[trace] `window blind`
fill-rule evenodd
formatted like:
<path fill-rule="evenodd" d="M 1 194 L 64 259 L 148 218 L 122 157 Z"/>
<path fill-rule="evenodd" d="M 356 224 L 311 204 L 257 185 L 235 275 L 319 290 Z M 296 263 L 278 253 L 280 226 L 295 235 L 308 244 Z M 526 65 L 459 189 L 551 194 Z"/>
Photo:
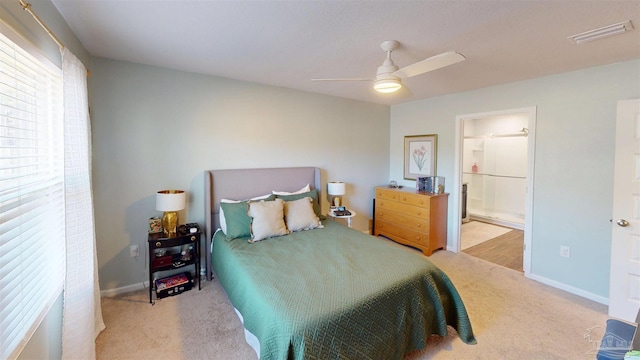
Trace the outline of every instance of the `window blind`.
<path fill-rule="evenodd" d="M 64 157 L 61 71 L 43 60 L 16 37 L 4 27 L 0 28 L 0 359 L 16 358 L 61 293 L 64 277 L 64 231 Z"/>

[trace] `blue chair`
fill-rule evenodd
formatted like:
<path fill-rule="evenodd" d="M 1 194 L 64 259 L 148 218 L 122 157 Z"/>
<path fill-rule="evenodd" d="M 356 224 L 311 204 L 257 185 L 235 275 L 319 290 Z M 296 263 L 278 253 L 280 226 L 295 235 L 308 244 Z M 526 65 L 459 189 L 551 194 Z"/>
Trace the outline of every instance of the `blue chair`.
<path fill-rule="evenodd" d="M 605 333 L 601 341 L 597 356 L 597 360 L 623 360 L 626 353 L 630 350 L 640 350 L 640 335 L 636 333 L 638 325 L 631 324 L 620 320 L 610 319 L 606 323 L 606 328 Z M 636 318 L 636 324 L 640 323 L 640 309 Z"/>

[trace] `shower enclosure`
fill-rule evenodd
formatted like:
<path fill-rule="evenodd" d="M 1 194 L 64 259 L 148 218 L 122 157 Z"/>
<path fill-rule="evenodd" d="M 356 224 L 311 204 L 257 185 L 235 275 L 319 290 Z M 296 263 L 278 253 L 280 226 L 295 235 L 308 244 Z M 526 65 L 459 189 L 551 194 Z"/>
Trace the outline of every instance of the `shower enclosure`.
<path fill-rule="evenodd" d="M 482 119 L 466 120 L 464 126 L 463 163 L 463 183 L 467 185 L 467 211 L 472 219 L 493 223 L 523 230 L 525 221 L 527 181 L 527 138 L 528 132 L 525 119 L 498 119 Z"/>

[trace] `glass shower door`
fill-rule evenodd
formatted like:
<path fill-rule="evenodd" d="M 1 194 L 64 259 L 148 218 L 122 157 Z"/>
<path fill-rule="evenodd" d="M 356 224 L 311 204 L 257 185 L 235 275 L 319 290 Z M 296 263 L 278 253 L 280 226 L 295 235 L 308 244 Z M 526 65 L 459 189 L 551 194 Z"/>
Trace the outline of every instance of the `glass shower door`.
<path fill-rule="evenodd" d="M 463 173 L 463 182 L 467 184 L 468 200 L 468 211 L 471 217 L 491 222 L 497 221 L 518 228 L 523 228 L 525 217 L 527 155 L 527 141 L 526 132 L 521 135 L 498 135 L 474 137 L 468 137 L 464 139 Z"/>

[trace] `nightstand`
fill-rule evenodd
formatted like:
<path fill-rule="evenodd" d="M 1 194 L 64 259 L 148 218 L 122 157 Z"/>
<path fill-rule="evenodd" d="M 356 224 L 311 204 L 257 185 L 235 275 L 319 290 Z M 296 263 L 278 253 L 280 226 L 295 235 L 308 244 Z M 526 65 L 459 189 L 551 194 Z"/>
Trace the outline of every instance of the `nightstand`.
<path fill-rule="evenodd" d="M 150 303 L 153 304 L 153 292 L 156 291 L 156 298 L 160 298 L 172 295 L 176 295 L 184 291 L 190 290 L 193 285 L 194 281 L 197 281 L 199 290 L 201 290 L 200 272 L 200 245 L 202 232 L 198 224 L 190 224 L 190 227 L 184 228 L 181 225 L 176 237 L 170 238 L 165 238 L 163 233 L 149 233 L 148 238 L 149 282 L 149 295 Z M 190 271 L 183 273 L 188 280 L 187 284 L 183 283 L 172 286 L 167 282 L 162 284 L 160 291 L 155 281 L 159 281 L 162 279 L 154 279 L 154 275 L 158 272 L 176 270 L 182 268 L 186 268 L 191 265 L 194 266 L 195 273 L 192 278 Z M 190 232 L 190 228 L 195 228 L 194 232 Z M 164 279 L 172 278 L 170 276 Z"/>
<path fill-rule="evenodd" d="M 351 214 L 352 215 L 340 216 L 335 215 L 334 210 L 335 209 L 331 209 L 327 215 L 334 218 L 339 219 L 347 219 L 348 228 L 349 227 L 351 227 L 351 219 L 356 216 L 356 212 L 352 210 L 348 210 Z"/>

